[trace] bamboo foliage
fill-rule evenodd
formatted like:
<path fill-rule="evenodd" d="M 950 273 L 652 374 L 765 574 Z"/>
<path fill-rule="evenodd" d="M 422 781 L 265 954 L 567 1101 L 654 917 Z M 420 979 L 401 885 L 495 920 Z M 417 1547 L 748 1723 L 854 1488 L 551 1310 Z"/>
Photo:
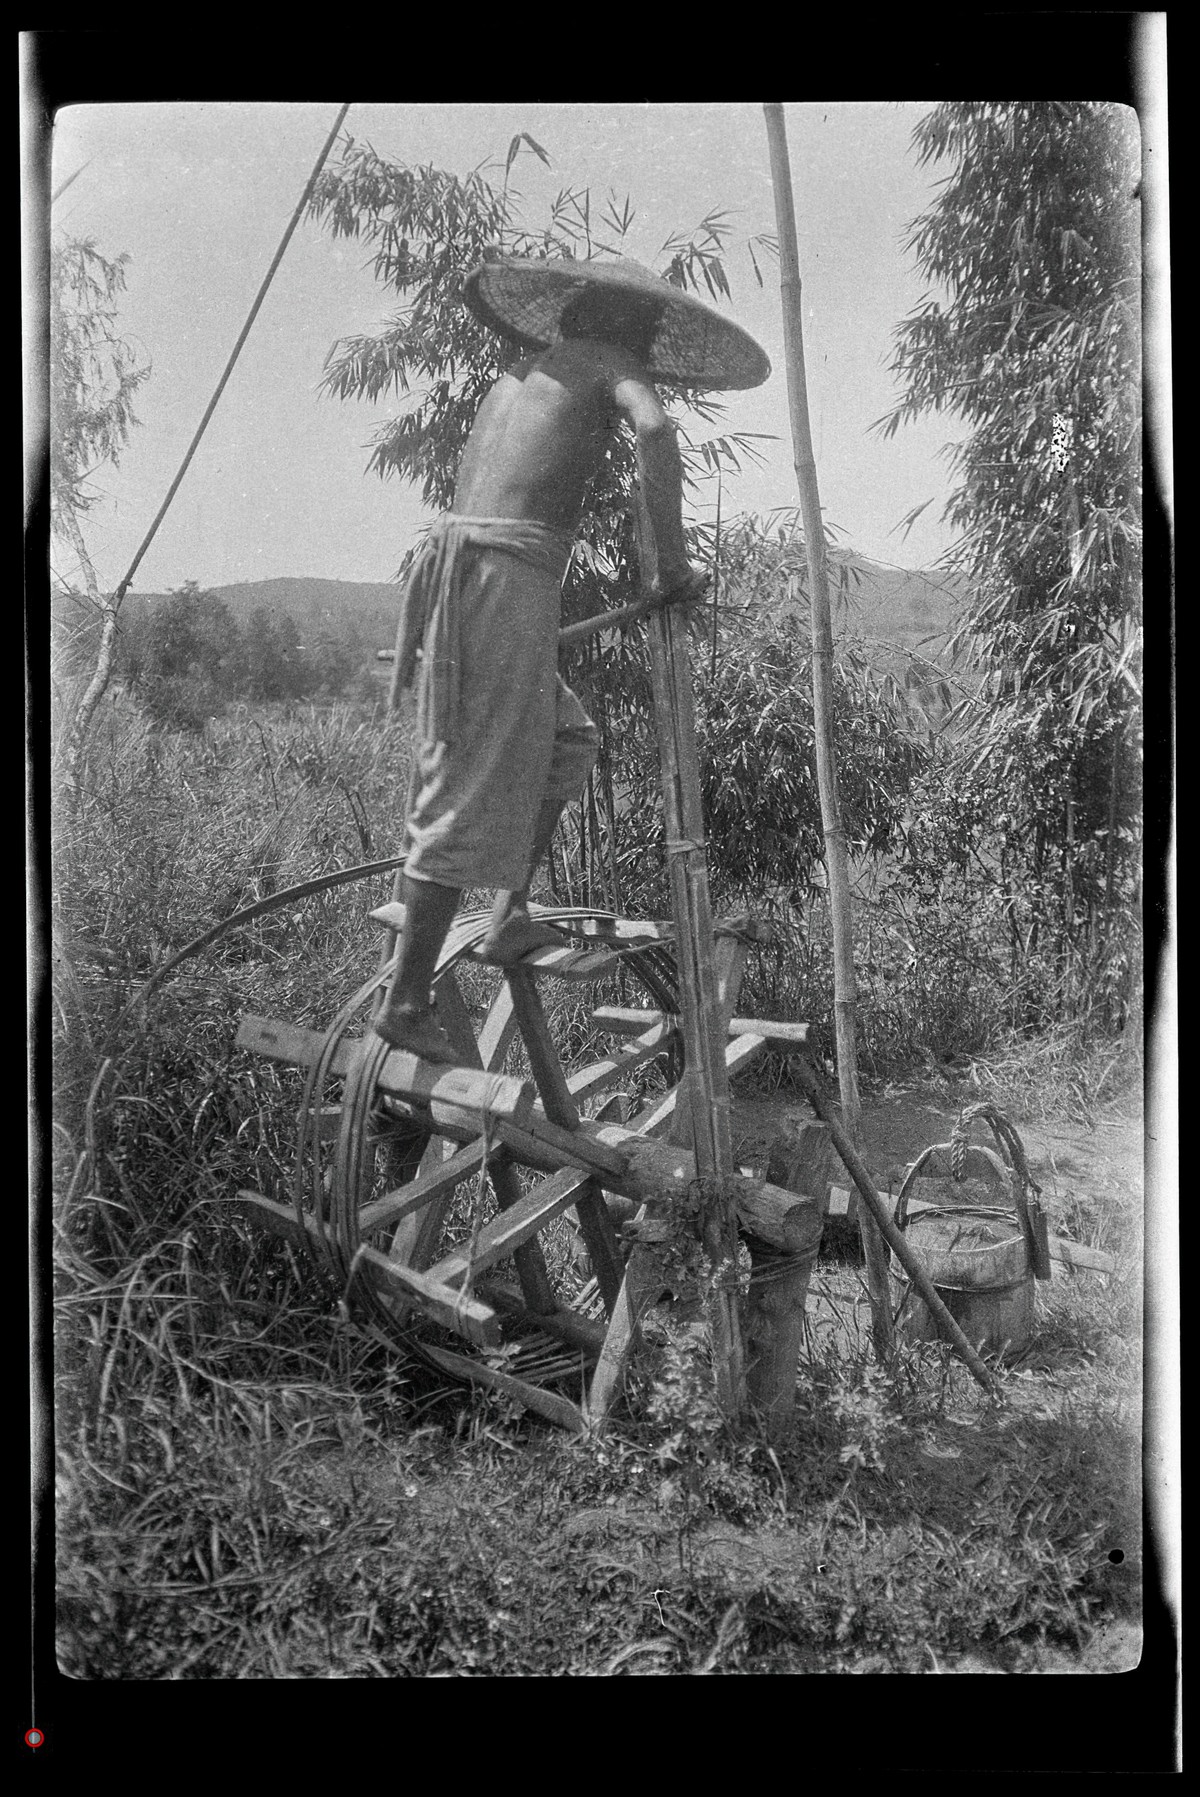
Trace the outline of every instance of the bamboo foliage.
<path fill-rule="evenodd" d="M 1141 779 L 1140 162 L 1135 115 L 1106 101 L 942 103 L 920 120 L 912 140 L 922 164 L 947 164 L 930 207 L 911 225 L 907 246 L 931 289 L 896 330 L 892 367 L 903 397 L 877 427 L 890 437 L 906 422 L 934 413 L 952 414 L 961 427 L 949 461 L 958 482 L 943 515 L 958 533 L 945 564 L 966 578 L 968 600 L 950 645 L 973 675 L 973 693 L 953 718 L 961 751 L 950 781 L 967 806 L 1001 811 L 1006 860 L 1026 871 L 1020 925 L 1053 941 L 1056 996 L 1048 1008 L 1044 968 L 1031 969 L 1026 1000 L 1030 1016 L 1065 1020 L 1098 999 L 1122 1020 L 1134 980 L 1127 947 L 1137 931 Z M 983 783 L 997 769 L 1002 802 L 995 808 Z"/>

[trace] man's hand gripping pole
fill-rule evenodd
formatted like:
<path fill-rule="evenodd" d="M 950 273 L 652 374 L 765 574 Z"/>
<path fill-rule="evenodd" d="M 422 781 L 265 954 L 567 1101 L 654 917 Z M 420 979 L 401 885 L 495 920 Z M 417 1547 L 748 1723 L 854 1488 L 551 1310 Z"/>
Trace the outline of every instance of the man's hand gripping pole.
<path fill-rule="evenodd" d="M 708 582 L 708 572 L 701 569 L 694 569 L 690 577 L 664 593 L 596 614 L 592 617 L 561 629 L 559 633 L 559 650 L 572 647 L 605 629 L 626 627 L 655 611 L 674 605 L 687 606 L 699 598 Z"/>

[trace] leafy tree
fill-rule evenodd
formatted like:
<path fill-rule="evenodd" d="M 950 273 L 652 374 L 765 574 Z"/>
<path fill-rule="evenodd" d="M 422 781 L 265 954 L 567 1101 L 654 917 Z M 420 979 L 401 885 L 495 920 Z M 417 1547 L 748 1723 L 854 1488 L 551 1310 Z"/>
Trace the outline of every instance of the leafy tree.
<path fill-rule="evenodd" d="M 108 261 L 90 239 L 64 238 L 52 244 L 50 272 L 50 474 L 53 530 L 71 548 L 84 580 L 88 602 L 101 621 L 94 672 L 71 721 L 68 738 L 68 771 L 76 783 L 83 737 L 111 676 L 116 641 L 117 606 L 112 597 L 102 595 L 80 522 L 99 495 L 93 481 L 106 462 L 116 466 L 134 423 L 133 398 L 150 373 L 131 345 L 117 334 L 117 297 L 125 286 L 126 254 Z"/>
<path fill-rule="evenodd" d="M 906 389 L 901 403 L 880 424 L 889 435 L 922 412 L 946 412 L 969 427 L 950 453 L 959 482 L 945 513 L 960 534 L 948 560 L 969 577 L 971 596 L 953 643 L 981 678 L 977 692 L 955 712 L 957 752 L 941 796 L 940 837 L 961 846 L 990 828 L 1014 938 L 1029 953 L 1031 1019 L 1047 1010 L 1068 1015 L 1098 1001 L 1122 1016 L 1133 974 L 1128 952 L 1139 882 L 1141 573 L 1138 140 L 1134 115 L 1118 106 L 1074 102 L 961 102 L 938 106 L 919 123 L 913 138 L 922 162 L 951 162 L 935 203 L 912 227 L 908 243 L 923 274 L 937 285 L 898 328 L 893 369 Z M 1054 946 L 1055 976 L 1046 982 L 1044 951 Z"/>
<path fill-rule="evenodd" d="M 263 605 L 252 610 L 242 633 L 240 689 L 251 699 L 267 702 L 302 697 L 312 688 L 314 671 L 310 666 L 302 648 L 299 628 L 289 612 L 276 613 Z"/>
<path fill-rule="evenodd" d="M 207 718 L 221 714 L 226 700 L 244 688 L 246 673 L 245 645 L 235 618 L 222 600 L 191 580 L 124 631 L 119 669 L 153 718 L 171 728 L 199 730 Z"/>

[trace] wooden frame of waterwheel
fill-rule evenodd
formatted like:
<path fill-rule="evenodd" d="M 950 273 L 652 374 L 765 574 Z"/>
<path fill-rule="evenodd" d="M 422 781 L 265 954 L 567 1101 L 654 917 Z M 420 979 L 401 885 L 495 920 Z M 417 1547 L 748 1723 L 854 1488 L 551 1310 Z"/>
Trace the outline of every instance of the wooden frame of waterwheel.
<path fill-rule="evenodd" d="M 387 930 L 380 968 L 323 1033 L 256 1016 L 242 1020 L 238 1045 L 305 1071 L 291 1205 L 248 1190 L 237 1195 L 242 1215 L 302 1246 L 341 1295 L 353 1320 L 393 1338 L 400 1335 L 443 1372 L 496 1389 L 557 1424 L 577 1431 L 602 1420 L 615 1399 L 645 1311 L 664 1294 L 661 1259 L 643 1237 L 696 1176 L 688 1067 L 684 1062 L 674 976 L 674 926 L 581 910 L 540 912 L 574 939 L 570 945 L 536 951 L 512 968 L 492 971 L 495 987 L 477 1031 L 459 981 L 487 924 L 479 915 L 458 919 L 442 953 L 434 988 L 440 1019 L 463 1065 L 437 1069 L 389 1047 L 363 1028 L 390 972 L 404 908 L 395 903 L 372 913 Z M 733 1181 L 738 1224 L 756 1262 L 807 1270 L 819 1245 L 827 1187 L 803 1193 L 737 1174 Z M 538 988 L 547 979 L 593 984 L 625 966 L 655 1007 L 593 1006 L 592 1021 L 614 1039 L 611 1052 L 567 1076 L 550 1031 Z M 803 1052 L 808 1026 L 737 1018 L 734 1014 L 747 954 L 768 932 L 747 917 L 714 926 L 712 954 L 729 1074 L 747 1068 L 772 1046 Z M 556 1290 L 539 1235 L 568 1210 L 575 1212 L 593 1278 L 572 1297 Z M 668 1089 L 626 1119 L 628 1077 L 655 1060 L 668 1062 Z M 469 1198 L 465 1238 L 449 1242 L 445 1226 L 464 1187 Z M 529 1080 L 502 1071 L 518 1037 L 533 1077 Z M 584 1104 L 603 1099 L 598 1116 L 583 1116 Z M 526 1190 L 519 1168 L 536 1175 Z"/>

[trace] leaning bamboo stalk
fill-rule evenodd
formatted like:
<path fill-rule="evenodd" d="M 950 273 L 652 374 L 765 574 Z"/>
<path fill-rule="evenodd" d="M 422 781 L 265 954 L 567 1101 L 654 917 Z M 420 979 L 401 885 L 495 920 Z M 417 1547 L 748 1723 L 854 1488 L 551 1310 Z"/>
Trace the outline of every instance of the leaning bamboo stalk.
<path fill-rule="evenodd" d="M 833 647 L 824 531 L 811 433 L 804 358 L 800 275 L 793 194 L 782 104 L 768 103 L 764 107 L 777 219 L 786 368 L 796 476 L 799 489 L 811 591 L 814 728 L 819 791 L 825 840 L 834 953 L 835 1027 L 839 1082 L 846 1132 L 853 1143 L 859 1140 L 861 1120 L 855 1034 L 855 983 L 851 899 L 846 838 L 841 809 L 834 741 L 832 683 Z M 894 1340 L 886 1253 L 869 1215 L 859 1219 L 871 1299 L 876 1352 L 882 1359 L 891 1354 Z"/>

